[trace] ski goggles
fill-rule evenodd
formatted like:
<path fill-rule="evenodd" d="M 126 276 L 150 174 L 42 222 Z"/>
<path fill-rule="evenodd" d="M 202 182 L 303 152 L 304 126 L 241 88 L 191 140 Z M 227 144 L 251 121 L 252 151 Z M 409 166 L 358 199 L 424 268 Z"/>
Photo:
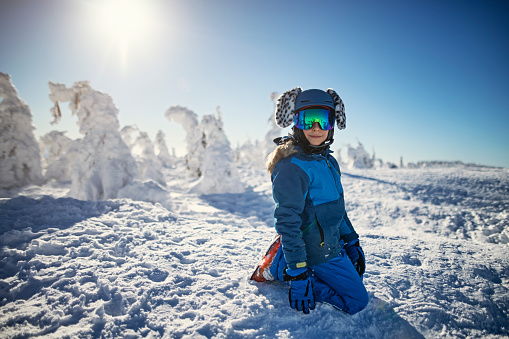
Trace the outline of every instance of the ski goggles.
<path fill-rule="evenodd" d="M 314 123 L 318 122 L 322 130 L 331 130 L 334 126 L 334 114 L 329 108 L 321 107 L 309 107 L 301 110 L 297 112 L 294 118 L 294 126 L 300 129 L 307 130 L 311 129 Z"/>

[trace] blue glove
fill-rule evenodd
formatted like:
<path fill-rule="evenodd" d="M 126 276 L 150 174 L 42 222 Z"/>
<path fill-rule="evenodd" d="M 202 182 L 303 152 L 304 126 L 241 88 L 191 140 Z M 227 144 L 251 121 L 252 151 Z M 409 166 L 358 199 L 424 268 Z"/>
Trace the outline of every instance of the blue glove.
<path fill-rule="evenodd" d="M 313 291 L 313 286 L 307 268 L 300 268 L 296 269 L 286 269 L 284 272 L 284 281 L 290 283 L 289 297 L 290 307 L 309 315 L 310 310 L 314 310 L 315 306 L 315 297 Z"/>
<path fill-rule="evenodd" d="M 365 271 L 365 256 L 361 246 L 360 246 L 358 238 L 346 244 L 345 247 L 346 252 L 352 263 L 359 274 L 361 278 Z"/>

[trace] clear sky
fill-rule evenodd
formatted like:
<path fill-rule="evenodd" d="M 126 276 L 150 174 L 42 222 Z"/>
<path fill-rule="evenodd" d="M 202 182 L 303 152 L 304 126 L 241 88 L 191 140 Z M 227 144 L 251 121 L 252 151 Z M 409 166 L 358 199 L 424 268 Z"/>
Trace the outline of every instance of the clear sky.
<path fill-rule="evenodd" d="M 165 119 L 164 112 L 172 105 L 185 106 L 200 115 L 215 114 L 217 105 L 221 107 L 225 130 L 233 147 L 247 140 L 261 140 L 269 128 L 267 121 L 275 108 L 269 96 L 273 92 L 281 93 L 295 87 L 328 89 L 334 87 L 346 105 L 347 129 L 336 133 L 333 149 L 359 141 L 379 158 L 399 164 L 400 156 L 406 162 L 425 160 L 446 160 L 509 167 L 509 1 L 423 1 L 286 1 L 193 0 L 179 1 L 145 0 L 104 1 L 96 0 L 0 0 L 0 71 L 10 75 L 22 98 L 33 110 L 36 137 L 55 129 L 69 131 L 68 136 L 78 138 L 77 119 L 68 112 L 59 125 L 51 126 L 48 80 L 70 86 L 74 81 L 89 80 L 93 88 L 111 95 L 118 109 L 121 126 L 136 125 L 154 137 L 158 130 L 165 132 L 169 146 L 183 150 L 185 135 L 180 126 Z"/>

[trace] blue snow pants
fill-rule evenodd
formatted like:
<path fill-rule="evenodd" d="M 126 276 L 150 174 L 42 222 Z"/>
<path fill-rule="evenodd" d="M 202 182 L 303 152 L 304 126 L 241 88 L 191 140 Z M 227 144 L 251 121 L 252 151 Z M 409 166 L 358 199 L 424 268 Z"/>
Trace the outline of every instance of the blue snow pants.
<path fill-rule="evenodd" d="M 342 250 L 340 254 L 328 262 L 308 267 L 312 274 L 311 279 L 316 302 L 323 302 L 331 305 L 349 314 L 354 314 L 365 308 L 369 300 L 368 294 L 358 273 L 344 250 Z M 270 269 L 271 274 L 278 280 L 283 281 L 283 271 L 287 266 L 281 247 L 280 247 Z"/>

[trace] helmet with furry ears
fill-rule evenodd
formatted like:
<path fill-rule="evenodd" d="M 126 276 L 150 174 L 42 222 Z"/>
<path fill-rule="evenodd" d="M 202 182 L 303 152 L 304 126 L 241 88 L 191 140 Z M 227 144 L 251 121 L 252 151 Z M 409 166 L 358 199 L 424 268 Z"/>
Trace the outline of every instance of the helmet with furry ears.
<path fill-rule="evenodd" d="M 277 101 L 275 116 L 276 124 L 282 128 L 286 128 L 292 124 L 296 113 L 295 106 L 297 98 L 302 91 L 302 87 L 296 87 L 281 94 Z M 335 116 L 337 127 L 341 130 L 346 129 L 346 119 L 345 110 L 343 102 L 339 96 L 334 90 L 329 88 L 326 92 L 332 97 L 334 104 Z"/>
<path fill-rule="evenodd" d="M 293 122 L 295 114 L 295 106 L 296 100 L 298 96 L 302 91 L 302 87 L 297 87 L 287 91 L 279 96 L 276 106 L 275 117 L 276 123 L 279 127 L 284 128 L 290 126 Z"/>
<path fill-rule="evenodd" d="M 346 117 L 344 104 L 342 100 L 339 96 L 333 89 L 330 88 L 325 91 L 333 98 L 335 109 L 335 116 L 336 122 L 338 129 L 342 130 L 346 128 Z"/>

